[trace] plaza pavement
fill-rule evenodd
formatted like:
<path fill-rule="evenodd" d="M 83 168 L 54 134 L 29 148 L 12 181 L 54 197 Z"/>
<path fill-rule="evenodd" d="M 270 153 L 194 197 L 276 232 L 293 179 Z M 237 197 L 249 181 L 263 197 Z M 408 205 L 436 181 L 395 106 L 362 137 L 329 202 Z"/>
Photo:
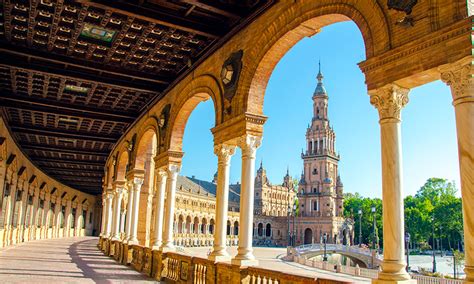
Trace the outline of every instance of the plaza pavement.
<path fill-rule="evenodd" d="M 119 264 L 113 259 L 104 255 L 97 247 L 98 238 L 94 237 L 79 237 L 75 238 L 69 238 L 33 241 L 11 247 L 0 249 L 0 283 L 133 283 L 158 283 L 129 267 Z"/>

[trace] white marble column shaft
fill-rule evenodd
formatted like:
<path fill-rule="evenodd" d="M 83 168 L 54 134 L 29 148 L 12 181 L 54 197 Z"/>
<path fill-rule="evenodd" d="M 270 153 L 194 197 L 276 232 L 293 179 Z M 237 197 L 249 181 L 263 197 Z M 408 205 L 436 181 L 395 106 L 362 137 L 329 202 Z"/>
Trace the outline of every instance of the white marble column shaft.
<path fill-rule="evenodd" d="M 133 181 L 128 182 L 128 193 L 127 210 L 126 215 L 125 232 L 125 236 L 124 241 L 128 242 L 130 240 L 131 234 L 131 225 L 133 214 L 133 196 L 134 198 L 133 189 Z"/>
<path fill-rule="evenodd" d="M 248 266 L 257 265 L 258 263 L 253 254 L 252 241 L 252 232 L 254 212 L 254 179 L 255 165 L 256 151 L 261 142 L 261 137 L 246 135 L 240 141 L 239 146 L 242 150 L 242 172 L 241 183 L 240 206 L 240 218 L 239 243 L 237 255 L 232 259 L 232 263 L 241 266 Z"/>
<path fill-rule="evenodd" d="M 131 234 L 129 242 L 128 241 L 129 245 L 133 245 L 138 244 L 138 224 L 139 206 L 141 187 L 145 179 L 141 178 L 135 177 L 133 181 L 133 206 L 132 210 L 133 216 L 132 214 L 131 229 Z"/>
<path fill-rule="evenodd" d="M 105 229 L 106 223 L 106 209 L 107 211 L 106 204 L 106 200 L 107 200 L 105 195 L 103 195 L 102 198 L 102 212 L 101 227 L 101 231 L 100 236 L 103 237 L 105 236 L 106 227 Z"/>
<path fill-rule="evenodd" d="M 108 192 L 110 193 L 107 193 L 106 204 L 106 226 L 105 237 L 109 238 L 111 236 L 112 222 L 112 211 L 113 193 Z"/>
<path fill-rule="evenodd" d="M 174 210 L 175 204 L 176 185 L 177 179 L 178 174 L 180 170 L 180 166 L 175 164 L 168 165 L 167 174 L 167 184 L 166 182 L 167 195 L 165 205 L 165 223 L 163 239 L 163 243 L 161 249 L 164 251 L 169 251 L 174 250 L 173 237 Z"/>
<path fill-rule="evenodd" d="M 455 111 L 458 146 L 461 185 L 465 249 L 465 263 L 466 283 L 474 283 L 474 185 L 474 70 L 472 62 L 472 57 L 468 57 L 445 68 L 441 68 L 441 78 L 451 89 L 453 100 L 453 104 Z"/>
<path fill-rule="evenodd" d="M 384 251 L 384 259 L 382 265 L 382 271 L 379 276 L 375 283 L 400 283 L 411 282 L 410 276 L 405 269 L 406 268 L 404 242 L 404 215 L 402 169 L 401 116 L 401 110 L 408 102 L 408 94 L 409 90 L 400 87 L 394 84 L 390 84 L 379 89 L 370 92 L 370 101 L 379 111 L 381 134 L 382 181 L 383 221 Z"/>
<path fill-rule="evenodd" d="M 112 240 L 120 240 L 120 227 L 121 211 L 121 207 L 123 195 L 123 187 L 117 187 L 115 190 L 114 194 L 115 206 L 113 214 L 114 214 L 113 220 L 114 222 L 113 229 L 114 229 L 113 233 Z"/>
<path fill-rule="evenodd" d="M 156 185 L 156 192 L 155 215 L 155 226 L 154 239 L 152 247 L 155 250 L 160 249 L 163 239 L 163 234 L 162 229 L 163 231 L 164 210 L 165 194 L 166 189 L 167 173 L 165 170 L 159 169 L 155 169 Z"/>
<path fill-rule="evenodd" d="M 215 146 L 214 151 L 218 158 L 217 182 L 216 197 L 216 220 L 214 232 L 214 239 L 213 250 L 209 257 L 209 259 L 216 261 L 226 261 L 230 259 L 230 257 L 226 250 L 226 226 L 228 214 L 228 209 L 230 165 L 231 158 L 235 151 L 236 146 L 223 144 Z"/>

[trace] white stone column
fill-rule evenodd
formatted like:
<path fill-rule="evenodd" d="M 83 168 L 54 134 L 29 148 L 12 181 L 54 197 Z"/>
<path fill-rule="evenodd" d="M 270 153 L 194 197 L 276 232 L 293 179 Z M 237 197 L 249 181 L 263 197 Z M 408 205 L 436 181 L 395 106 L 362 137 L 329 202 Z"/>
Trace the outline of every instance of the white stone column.
<path fill-rule="evenodd" d="M 163 231 L 164 210 L 165 194 L 166 189 L 167 173 L 165 170 L 159 169 L 155 169 L 156 185 L 156 192 L 155 215 L 155 224 L 154 241 L 152 247 L 153 250 L 157 250 L 161 248 L 163 238 L 163 234 L 162 229 Z"/>
<path fill-rule="evenodd" d="M 76 208 L 76 216 L 74 216 L 75 220 L 75 230 L 74 236 L 80 236 L 80 233 L 82 228 L 81 220 L 83 208 L 82 210 L 82 204 L 78 204 Z M 85 221 L 83 220 L 82 220 L 83 223 Z"/>
<path fill-rule="evenodd" d="M 106 196 L 106 226 L 105 237 L 107 238 L 111 237 L 112 221 L 112 207 L 113 197 L 113 193 L 109 192 L 108 192 Z"/>
<path fill-rule="evenodd" d="M 133 190 L 133 181 L 129 181 L 128 184 L 128 193 L 127 210 L 126 215 L 125 232 L 125 236 L 124 241 L 127 242 L 130 240 L 131 234 L 131 225 L 133 212 L 133 195 L 134 197 Z"/>
<path fill-rule="evenodd" d="M 123 194 L 123 185 L 117 185 L 114 194 L 115 195 L 114 200 L 115 205 L 113 214 L 114 214 L 113 220 L 114 222 L 113 227 L 113 231 L 112 240 L 117 241 L 121 240 L 120 239 L 120 220 L 121 206 Z"/>
<path fill-rule="evenodd" d="M 465 263 L 466 283 L 474 283 L 474 185 L 474 76 L 474 70 L 472 62 L 472 57 L 469 57 L 462 60 L 445 68 L 440 68 L 441 74 L 441 78 L 451 89 L 455 111 L 460 171 L 461 179 L 461 189 L 462 199 L 464 232 L 465 250 Z"/>
<path fill-rule="evenodd" d="M 61 206 L 62 208 L 61 201 L 62 203 L 60 196 L 58 196 L 56 200 L 55 207 L 54 218 L 55 218 L 54 222 L 53 231 L 53 238 L 58 238 L 59 236 L 60 222 L 60 218 Z"/>
<path fill-rule="evenodd" d="M 243 266 L 248 266 L 257 265 L 258 263 L 253 254 L 252 241 L 252 231 L 254 212 L 254 179 L 255 165 L 256 151 L 261 142 L 261 138 L 256 136 L 246 135 L 241 139 L 239 147 L 242 149 L 242 172 L 241 183 L 240 206 L 240 222 L 238 254 L 232 259 L 232 264 Z"/>
<path fill-rule="evenodd" d="M 72 203 L 72 201 L 67 199 L 66 204 L 65 216 L 66 220 L 65 225 L 65 229 L 63 237 L 70 237 L 71 221 Z"/>
<path fill-rule="evenodd" d="M 133 182 L 133 206 L 132 211 L 131 230 L 130 228 L 131 232 L 130 238 L 128 244 L 131 245 L 137 245 L 138 243 L 138 237 L 137 239 L 138 230 L 139 205 L 141 186 L 143 185 L 144 179 L 141 177 L 134 177 Z"/>
<path fill-rule="evenodd" d="M 102 196 L 102 212 L 101 227 L 101 231 L 100 235 L 101 237 L 105 237 L 106 227 L 105 229 L 106 223 L 106 213 L 107 209 L 106 204 L 106 196 L 104 193 Z"/>
<path fill-rule="evenodd" d="M 228 214 L 229 184 L 230 161 L 232 156 L 235 152 L 235 145 L 230 145 L 223 144 L 215 146 L 214 151 L 218 158 L 217 180 L 216 197 L 216 215 L 214 233 L 214 239 L 213 250 L 208 258 L 214 261 L 226 261 L 230 259 L 230 255 L 226 252 L 226 229 Z"/>
<path fill-rule="evenodd" d="M 405 260 L 404 237 L 404 215 L 402 171 L 401 115 L 401 110 L 408 102 L 408 94 L 409 90 L 399 87 L 393 83 L 376 90 L 370 91 L 370 102 L 378 109 L 380 120 L 381 135 L 382 181 L 383 221 L 384 251 L 384 259 L 382 263 L 382 272 L 379 273 L 379 278 L 372 283 L 416 283 L 416 280 L 410 280 L 410 275 L 405 271 L 406 264 Z"/>
<path fill-rule="evenodd" d="M 46 239 L 48 234 L 49 220 L 50 216 L 49 215 L 50 206 L 51 204 L 50 195 L 49 193 L 45 195 L 45 199 L 44 204 L 42 220 L 43 219 L 41 230 L 41 238 Z"/>
<path fill-rule="evenodd" d="M 174 250 L 173 237 L 173 228 L 174 216 L 175 198 L 177 177 L 180 170 L 180 166 L 175 164 L 169 164 L 167 171 L 167 182 L 166 187 L 167 191 L 167 195 L 165 203 L 165 223 L 163 241 L 162 247 L 161 249 L 165 252 Z"/>

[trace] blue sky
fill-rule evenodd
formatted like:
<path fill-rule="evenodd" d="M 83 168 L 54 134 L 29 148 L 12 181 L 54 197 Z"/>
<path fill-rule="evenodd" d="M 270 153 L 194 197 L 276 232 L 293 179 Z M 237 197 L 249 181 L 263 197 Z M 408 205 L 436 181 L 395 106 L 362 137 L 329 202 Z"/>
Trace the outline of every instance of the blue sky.
<path fill-rule="evenodd" d="M 358 192 L 364 196 L 381 197 L 381 178 L 380 135 L 377 111 L 369 102 L 363 74 L 356 64 L 366 59 L 362 37 L 356 25 L 351 22 L 344 22 L 325 27 L 322 32 L 311 38 L 305 38 L 292 48 L 280 61 L 273 72 L 266 90 L 264 112 L 268 119 L 264 127 L 264 135 L 262 146 L 257 150 L 257 167 L 262 159 L 270 180 L 274 184 L 280 184 L 288 166 L 292 176 L 300 176 L 303 164 L 300 156 L 301 150 L 305 144 L 305 132 L 312 115 L 312 102 L 311 97 L 315 87 L 319 58 L 321 63 L 325 86 L 329 96 L 329 117 L 337 135 L 336 146 L 341 156 L 339 171 L 345 187 L 345 192 Z M 443 82 L 437 81 L 411 90 L 410 101 L 402 112 L 402 140 L 404 176 L 403 180 L 405 195 L 414 194 L 429 177 L 439 177 L 454 180 L 459 189 L 459 173 L 454 111 L 449 89 Z M 214 111 L 212 101 L 207 101 L 199 105 L 192 113 L 185 130 L 183 148 L 185 153 L 181 174 L 211 181 L 217 167 L 217 159 L 213 152 L 213 140 L 210 130 L 214 125 Z M 231 182 L 235 183 L 240 180 L 241 167 L 240 158 L 242 153 L 238 150 L 231 160 Z"/>

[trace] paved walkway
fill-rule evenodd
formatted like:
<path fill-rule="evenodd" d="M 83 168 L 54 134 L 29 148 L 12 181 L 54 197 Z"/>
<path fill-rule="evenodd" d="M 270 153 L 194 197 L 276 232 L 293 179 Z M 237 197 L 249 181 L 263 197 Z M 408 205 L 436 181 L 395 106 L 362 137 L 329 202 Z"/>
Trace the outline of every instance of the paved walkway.
<path fill-rule="evenodd" d="M 71 238 L 33 241 L 8 248 L 0 249 L 0 283 L 132 283 L 156 283 L 156 282 L 129 267 L 119 264 L 113 259 L 104 255 L 97 247 L 98 238 L 94 237 L 80 237 L 76 238 Z"/>

